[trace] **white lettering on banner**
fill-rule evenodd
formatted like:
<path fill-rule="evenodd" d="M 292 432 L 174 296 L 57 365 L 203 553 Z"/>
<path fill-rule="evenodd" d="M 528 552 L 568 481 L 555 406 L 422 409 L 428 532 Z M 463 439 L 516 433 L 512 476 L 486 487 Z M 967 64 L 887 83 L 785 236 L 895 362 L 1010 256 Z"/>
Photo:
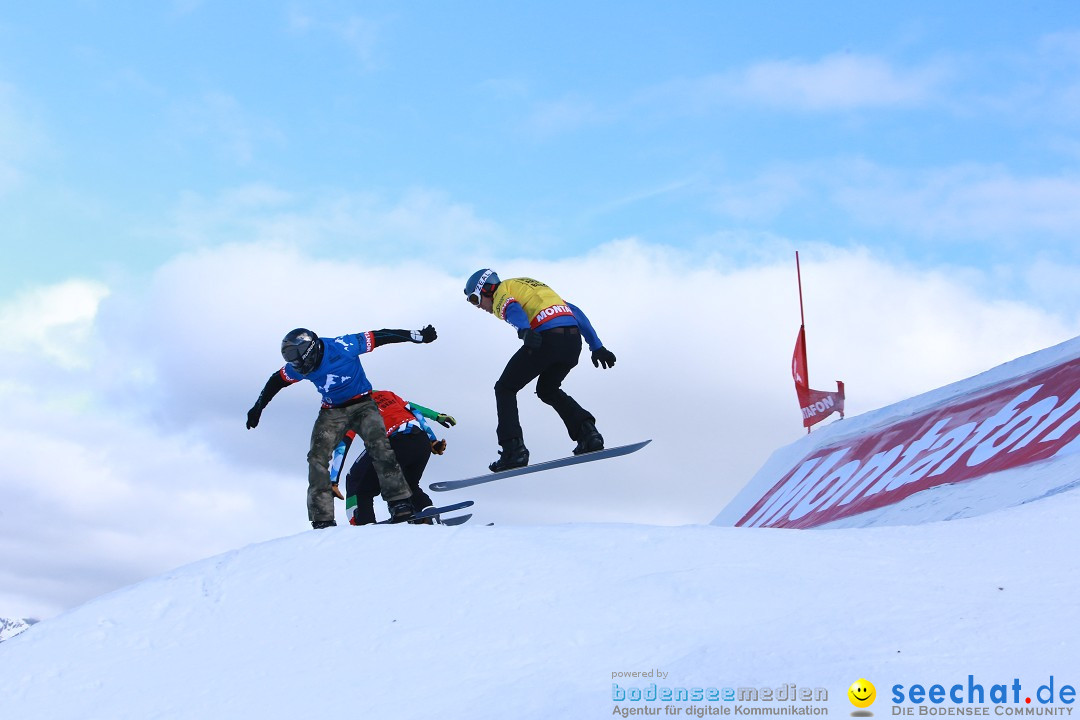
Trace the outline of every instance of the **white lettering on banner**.
<path fill-rule="evenodd" d="M 887 451 L 876 453 L 862 469 L 861 473 L 855 476 L 851 491 L 841 500 L 839 504 L 847 505 L 864 491 L 869 485 L 875 481 L 891 467 L 902 452 L 904 447 L 900 445 L 894 447 Z M 848 490 L 847 486 L 840 486 L 835 497 L 840 498 L 840 492 Z"/>
<path fill-rule="evenodd" d="M 941 458 L 937 455 L 932 455 L 930 460 L 924 459 L 915 464 L 914 459 L 932 449 L 940 438 L 940 432 L 949 422 L 951 418 L 947 418 L 937 423 L 921 437 L 902 450 L 899 461 L 890 470 L 886 469 L 875 483 L 869 486 L 864 494 L 868 496 L 886 490 L 891 490 L 919 479 L 929 472 L 930 468 Z"/>
<path fill-rule="evenodd" d="M 1017 405 L 1031 398 L 1043 385 L 1038 385 L 1029 389 L 1017 396 L 993 416 L 979 425 L 975 432 L 965 441 L 963 445 L 950 455 L 933 471 L 932 475 L 940 475 L 946 473 L 962 454 L 978 445 L 991 433 L 1014 416 L 1017 410 Z"/>
<path fill-rule="evenodd" d="M 802 408 L 803 419 L 807 419 L 816 415 L 829 412 L 835 405 L 834 399 L 831 394 L 823 400 L 818 401 L 808 406 Z"/>
<path fill-rule="evenodd" d="M 1024 447 L 1038 435 L 1042 434 L 1047 428 L 1054 424 L 1067 412 L 1080 405 L 1080 390 L 1077 390 L 1069 400 L 1048 414 L 1045 420 L 1033 429 L 1015 445 L 1014 450 Z M 1074 414 L 1065 422 L 1060 424 L 1053 432 L 1046 436 L 1045 440 L 1053 441 L 1059 439 L 1080 421 L 1080 412 Z M 1051 397 L 1041 402 L 1052 400 L 1056 402 L 1057 397 Z"/>
<path fill-rule="evenodd" d="M 1080 434 L 1080 358 L 1031 375 L 1024 384 L 1014 378 L 971 395 L 963 396 L 916 416 L 852 439 L 843 445 L 820 448 L 797 463 L 745 513 L 738 526 L 811 527 L 895 503 L 919 491 L 944 484 L 968 481 L 978 476 L 1050 458 Z"/>
<path fill-rule="evenodd" d="M 755 518 L 767 513 L 769 518 L 781 514 L 803 494 L 804 488 L 812 487 L 817 481 L 842 455 L 847 454 L 848 449 L 842 449 L 832 455 L 823 462 L 816 458 L 803 463 L 792 479 L 780 493 L 776 493 L 769 504 L 761 510 Z M 759 524 L 752 521 L 751 525 Z M 808 474 L 813 470 L 813 474 Z"/>
<path fill-rule="evenodd" d="M 847 463 L 828 475 L 800 500 L 798 504 L 791 510 L 790 517 L 794 519 L 800 518 L 815 510 L 830 499 L 832 486 L 838 483 L 842 486 L 862 465 L 861 461 L 855 460 Z"/>

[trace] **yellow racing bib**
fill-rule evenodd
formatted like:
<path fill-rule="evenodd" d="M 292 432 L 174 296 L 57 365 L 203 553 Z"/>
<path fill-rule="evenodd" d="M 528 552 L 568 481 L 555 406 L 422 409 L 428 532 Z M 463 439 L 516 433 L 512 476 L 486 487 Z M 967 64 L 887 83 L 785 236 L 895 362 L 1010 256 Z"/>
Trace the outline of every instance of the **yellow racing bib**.
<path fill-rule="evenodd" d="M 509 305 L 515 301 L 523 308 L 532 328 L 536 328 L 557 317 L 574 316 L 569 306 L 557 293 L 544 283 L 530 278 L 523 277 L 505 280 L 500 283 L 493 297 L 492 313 L 506 321 L 506 311 Z"/>

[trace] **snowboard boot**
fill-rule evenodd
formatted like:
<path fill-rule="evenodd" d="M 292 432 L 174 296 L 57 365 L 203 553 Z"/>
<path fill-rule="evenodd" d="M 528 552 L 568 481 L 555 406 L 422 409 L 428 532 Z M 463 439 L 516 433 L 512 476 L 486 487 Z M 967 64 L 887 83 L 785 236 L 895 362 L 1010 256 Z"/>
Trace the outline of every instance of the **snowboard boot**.
<path fill-rule="evenodd" d="M 318 521 L 312 521 L 312 525 L 313 529 L 322 529 L 336 526 L 336 520 L 320 520 Z"/>
<path fill-rule="evenodd" d="M 520 438 L 508 439 L 500 451 L 500 458 L 489 465 L 489 469 L 493 472 L 500 472 L 506 470 L 527 466 L 529 459 L 529 452 Z"/>
<path fill-rule="evenodd" d="M 374 512 L 372 507 L 366 514 L 362 515 L 359 508 L 355 508 L 350 519 L 350 525 L 355 526 L 361 526 L 369 524 L 373 524 L 376 522 Z"/>
<path fill-rule="evenodd" d="M 573 451 L 573 455 L 579 455 L 604 449 L 604 441 L 602 436 L 597 430 L 593 421 L 587 420 L 581 424 L 577 445 Z"/>
<path fill-rule="evenodd" d="M 409 520 L 414 513 L 414 508 L 410 497 L 388 502 L 388 507 L 391 523 L 400 523 Z"/>

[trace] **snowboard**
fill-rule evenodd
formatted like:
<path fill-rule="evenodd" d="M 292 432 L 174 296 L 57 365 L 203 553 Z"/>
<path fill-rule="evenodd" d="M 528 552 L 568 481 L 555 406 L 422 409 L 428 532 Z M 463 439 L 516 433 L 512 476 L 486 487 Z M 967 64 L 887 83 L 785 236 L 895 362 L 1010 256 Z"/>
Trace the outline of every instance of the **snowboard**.
<path fill-rule="evenodd" d="M 469 520 L 472 516 L 472 513 L 468 513 L 463 515 L 457 516 L 450 518 L 440 518 L 440 524 L 448 526 L 454 526 L 463 524 Z"/>
<path fill-rule="evenodd" d="M 415 513 L 408 521 L 404 521 L 396 524 L 408 524 L 412 521 L 430 518 L 440 515 L 442 513 L 466 508 L 473 505 L 474 501 L 462 501 L 462 502 L 440 507 L 431 507 Z M 393 524 L 389 519 L 380 521 L 375 524 Z"/>
<path fill-rule="evenodd" d="M 439 481 L 430 484 L 429 489 L 433 491 L 447 491 L 481 484 L 516 476 L 598 460 L 626 455 L 637 451 L 649 444 L 652 440 L 645 441 L 557 459 L 536 464 L 459 480 Z"/>

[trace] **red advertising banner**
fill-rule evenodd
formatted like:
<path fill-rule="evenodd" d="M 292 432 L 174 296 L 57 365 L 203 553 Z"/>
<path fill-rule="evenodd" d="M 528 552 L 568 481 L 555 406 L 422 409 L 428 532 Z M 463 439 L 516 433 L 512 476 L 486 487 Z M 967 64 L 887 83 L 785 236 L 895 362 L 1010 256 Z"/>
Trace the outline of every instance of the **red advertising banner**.
<path fill-rule="evenodd" d="M 894 504 L 918 492 L 946 484 L 966 482 L 984 475 L 1046 460 L 1080 437 L 1080 357 L 1033 374 L 1001 382 L 849 441 L 819 448 L 793 465 L 792 469 L 746 512 L 736 526 L 808 528 Z"/>
<path fill-rule="evenodd" d="M 808 379 L 805 332 L 805 325 L 800 327 L 792 361 L 792 373 L 803 418 L 803 426 L 807 428 L 826 419 L 832 412 L 838 412 L 842 418 L 844 414 L 844 384 L 837 380 L 838 390 L 835 392 L 818 391 L 809 388 Z"/>

